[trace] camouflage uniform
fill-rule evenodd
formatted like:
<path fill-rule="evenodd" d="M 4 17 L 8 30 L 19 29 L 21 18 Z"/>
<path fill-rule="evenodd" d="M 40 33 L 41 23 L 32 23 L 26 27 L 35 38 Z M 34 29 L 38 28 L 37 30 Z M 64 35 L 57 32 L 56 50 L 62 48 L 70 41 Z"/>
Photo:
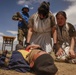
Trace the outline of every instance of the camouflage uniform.
<path fill-rule="evenodd" d="M 58 33 L 57 37 L 58 35 L 57 39 L 59 47 L 63 47 L 62 46 L 64 42 L 67 47 L 67 45 L 70 46 L 71 40 L 71 38 L 75 36 L 75 29 L 73 25 L 69 23 L 68 23 L 62 27 L 62 33 L 59 27 L 58 26 L 57 24 L 57 35 Z"/>
<path fill-rule="evenodd" d="M 41 51 L 40 49 L 33 49 L 33 50 L 26 51 L 26 50 L 18 50 L 22 55 L 26 61 L 27 60 L 28 63 L 30 64 L 31 69 L 34 73 L 36 73 L 36 75 L 43 75 L 44 74 L 44 75 L 55 75 L 55 73 L 59 70 L 57 69 L 56 65 L 54 64 L 54 61 L 53 58 L 50 56 L 51 55 L 45 52 L 45 51 Z M 31 64 L 33 64 L 32 67 Z M 45 59 L 47 59 L 45 60 Z M 33 64 L 34 63 L 34 64 Z"/>
<path fill-rule="evenodd" d="M 27 36 L 28 27 L 27 29 L 27 26 L 25 26 L 25 23 L 24 25 L 23 21 L 18 21 L 18 33 L 17 37 L 18 41 L 22 41 L 23 42 L 25 36 L 25 40 Z M 29 15 L 28 13 L 24 14 L 22 12 L 20 13 L 24 19 L 26 23 L 26 25 L 27 25 L 28 25 L 28 21 Z M 16 12 L 15 16 L 14 14 L 12 18 L 14 20 L 18 20 L 19 17 Z"/>

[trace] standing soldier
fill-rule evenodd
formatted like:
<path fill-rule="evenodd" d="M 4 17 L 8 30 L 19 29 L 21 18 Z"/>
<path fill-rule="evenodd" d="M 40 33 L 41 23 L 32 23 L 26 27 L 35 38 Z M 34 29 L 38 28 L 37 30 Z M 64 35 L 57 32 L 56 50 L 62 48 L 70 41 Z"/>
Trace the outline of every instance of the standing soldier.
<path fill-rule="evenodd" d="M 28 5 L 26 5 L 22 8 L 22 12 L 19 13 L 18 11 L 17 13 L 13 15 L 12 19 L 18 21 L 18 33 L 17 38 L 20 45 L 21 43 L 22 47 L 23 45 L 24 36 L 26 40 L 27 34 L 28 27 L 27 27 L 29 15 L 28 12 L 29 12 L 29 8 Z"/>

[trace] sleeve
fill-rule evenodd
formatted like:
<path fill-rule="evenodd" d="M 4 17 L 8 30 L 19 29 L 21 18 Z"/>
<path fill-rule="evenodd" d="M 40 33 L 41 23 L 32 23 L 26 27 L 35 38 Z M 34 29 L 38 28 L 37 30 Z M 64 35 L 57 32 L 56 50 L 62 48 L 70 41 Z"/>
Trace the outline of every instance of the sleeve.
<path fill-rule="evenodd" d="M 74 37 L 76 33 L 74 32 L 76 32 L 74 26 L 73 25 L 69 23 L 69 35 L 70 37 Z"/>
<path fill-rule="evenodd" d="M 51 13 L 50 12 L 50 16 L 51 26 L 51 37 L 53 37 L 53 34 L 54 32 L 57 28 L 54 15 Z"/>
<path fill-rule="evenodd" d="M 51 26 L 52 27 L 56 27 L 56 25 L 55 18 L 53 14 L 50 14 Z"/>
<path fill-rule="evenodd" d="M 74 32 L 74 36 L 76 39 L 76 28 Z"/>
<path fill-rule="evenodd" d="M 19 17 L 18 16 L 16 12 L 12 17 L 12 20 L 18 20 Z"/>

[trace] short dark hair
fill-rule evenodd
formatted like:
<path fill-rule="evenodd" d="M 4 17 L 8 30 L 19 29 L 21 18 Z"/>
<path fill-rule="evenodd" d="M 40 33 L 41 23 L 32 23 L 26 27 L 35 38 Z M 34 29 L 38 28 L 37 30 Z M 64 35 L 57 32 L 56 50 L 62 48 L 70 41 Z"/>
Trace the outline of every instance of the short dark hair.
<path fill-rule="evenodd" d="M 48 2 L 43 1 L 40 6 L 39 5 L 38 12 L 39 14 L 43 14 L 43 16 L 47 15 L 49 12 L 49 7 L 50 3 Z"/>
<path fill-rule="evenodd" d="M 48 10 L 47 12 L 45 9 L 40 7 L 39 9 L 38 7 L 38 14 L 42 14 L 44 16 L 48 14 Z"/>
<path fill-rule="evenodd" d="M 56 14 L 56 18 L 59 14 L 60 15 L 64 16 L 65 19 L 67 19 L 66 13 L 64 11 L 60 11 Z"/>

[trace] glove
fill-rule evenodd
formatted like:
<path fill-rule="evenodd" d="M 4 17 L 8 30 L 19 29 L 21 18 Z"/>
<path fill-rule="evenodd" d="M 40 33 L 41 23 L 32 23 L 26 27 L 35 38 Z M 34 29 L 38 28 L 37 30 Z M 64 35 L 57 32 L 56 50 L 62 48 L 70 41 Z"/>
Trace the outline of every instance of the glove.
<path fill-rule="evenodd" d="M 29 44 L 30 46 L 30 43 L 25 42 L 25 50 Z"/>
<path fill-rule="evenodd" d="M 53 50 L 55 53 L 55 55 L 58 49 L 56 42 L 53 46 Z"/>

